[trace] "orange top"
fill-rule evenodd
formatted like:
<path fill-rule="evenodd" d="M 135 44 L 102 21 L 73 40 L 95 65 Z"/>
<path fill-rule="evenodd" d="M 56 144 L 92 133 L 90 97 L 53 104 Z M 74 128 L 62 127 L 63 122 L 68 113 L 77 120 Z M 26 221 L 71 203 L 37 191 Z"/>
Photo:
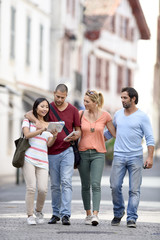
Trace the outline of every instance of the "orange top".
<path fill-rule="evenodd" d="M 81 127 L 82 133 L 81 138 L 79 144 L 79 151 L 85 151 L 89 149 L 94 149 L 98 152 L 105 153 L 106 151 L 105 143 L 104 138 L 104 129 L 107 123 L 108 122 L 112 120 L 111 115 L 107 112 L 103 112 L 102 114 L 95 122 L 91 123 L 86 119 L 84 115 L 82 116 L 81 123 Z M 83 111 L 80 111 L 80 117 Z"/>

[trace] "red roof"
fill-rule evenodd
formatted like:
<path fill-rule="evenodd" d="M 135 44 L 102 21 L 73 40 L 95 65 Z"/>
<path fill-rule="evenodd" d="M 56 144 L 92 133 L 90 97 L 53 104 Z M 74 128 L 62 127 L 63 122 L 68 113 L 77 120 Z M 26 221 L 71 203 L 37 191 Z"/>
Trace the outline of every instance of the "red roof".
<path fill-rule="evenodd" d="M 95 31 L 100 30 L 101 26 L 102 28 L 103 23 L 107 17 L 107 16 L 112 15 L 116 12 L 117 7 L 118 7 L 122 0 L 86 0 L 85 20 L 85 22 L 87 26 L 87 31 Z M 129 3 L 132 9 L 132 12 L 135 17 L 141 36 L 141 39 L 150 39 L 150 32 L 144 16 L 143 11 L 139 2 L 139 0 L 128 0 Z"/>
<path fill-rule="evenodd" d="M 139 0 L 128 0 L 132 9 L 133 15 L 134 15 L 141 34 L 141 38 L 144 39 L 150 39 L 150 31 L 147 24 L 144 16 L 143 11 L 139 2 Z"/>

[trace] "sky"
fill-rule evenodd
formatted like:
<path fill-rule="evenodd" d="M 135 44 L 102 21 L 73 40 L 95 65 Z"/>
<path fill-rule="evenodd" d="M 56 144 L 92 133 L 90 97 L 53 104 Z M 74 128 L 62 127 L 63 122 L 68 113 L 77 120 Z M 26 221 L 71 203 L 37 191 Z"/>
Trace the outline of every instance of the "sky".
<path fill-rule="evenodd" d="M 143 109 L 146 113 L 151 114 L 152 114 L 152 98 L 154 70 L 154 66 L 156 61 L 156 50 L 157 28 L 157 20 L 159 9 L 159 0 L 152 0 L 154 1 L 146 0 L 139 0 L 149 28 L 151 33 L 151 39 L 149 40 L 139 40 L 138 47 L 137 59 L 138 65 L 138 72 L 136 77 L 135 86 L 139 94 L 139 107 L 143 107 Z"/>

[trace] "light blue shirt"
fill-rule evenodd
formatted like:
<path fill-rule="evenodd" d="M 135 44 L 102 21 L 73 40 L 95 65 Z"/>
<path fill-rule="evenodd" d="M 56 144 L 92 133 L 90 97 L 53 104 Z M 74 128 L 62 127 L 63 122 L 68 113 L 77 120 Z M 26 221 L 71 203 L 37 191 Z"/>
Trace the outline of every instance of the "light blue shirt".
<path fill-rule="evenodd" d="M 113 123 L 116 128 L 116 138 L 114 146 L 114 155 L 117 156 L 138 156 L 143 155 L 142 142 L 143 137 L 145 136 L 145 138 L 147 146 L 154 146 L 154 140 L 152 128 L 150 122 L 150 121 L 147 115 L 139 109 L 131 115 L 127 116 L 124 113 L 124 109 L 121 109 L 115 113 L 114 120 L 113 118 Z M 104 132 L 104 136 L 108 139 L 112 137 L 109 132 L 108 130 Z"/>

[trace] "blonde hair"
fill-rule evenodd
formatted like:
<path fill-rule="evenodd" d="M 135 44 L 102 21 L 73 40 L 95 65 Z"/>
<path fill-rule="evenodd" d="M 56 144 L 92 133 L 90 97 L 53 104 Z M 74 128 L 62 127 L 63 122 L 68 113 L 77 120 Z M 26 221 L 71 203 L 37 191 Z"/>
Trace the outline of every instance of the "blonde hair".
<path fill-rule="evenodd" d="M 97 103 L 99 108 L 103 108 L 102 107 L 104 103 L 104 98 L 102 94 L 103 93 L 97 93 L 97 92 L 93 90 L 89 90 L 84 94 L 87 96 L 91 99 L 91 101 L 95 102 L 96 103 Z"/>

